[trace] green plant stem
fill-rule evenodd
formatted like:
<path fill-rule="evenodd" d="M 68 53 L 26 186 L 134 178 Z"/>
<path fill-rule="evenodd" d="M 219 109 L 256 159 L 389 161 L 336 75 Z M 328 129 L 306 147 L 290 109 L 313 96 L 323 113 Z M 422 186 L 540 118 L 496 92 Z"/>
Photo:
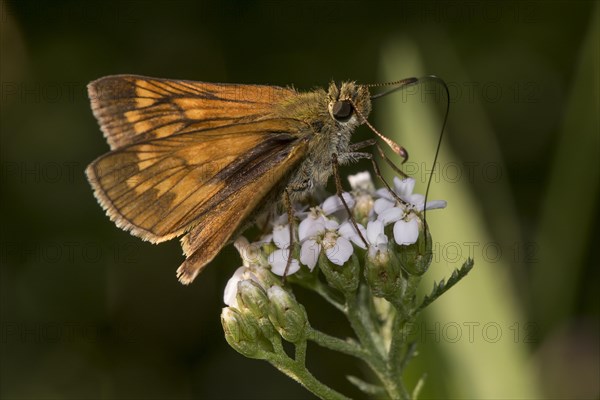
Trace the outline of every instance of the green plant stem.
<path fill-rule="evenodd" d="M 371 355 L 357 344 L 352 342 L 346 341 L 319 331 L 312 328 L 308 328 L 307 335 L 307 339 L 312 341 L 323 347 L 361 359 L 365 359 Z"/>
<path fill-rule="evenodd" d="M 311 392 L 322 399 L 341 400 L 345 400 L 349 398 L 325 385 L 315 378 L 306 368 L 303 364 L 295 360 L 291 359 L 284 354 L 272 353 L 268 353 L 266 360 L 282 372 L 299 383 Z"/>
<path fill-rule="evenodd" d="M 395 374 L 395 369 L 392 370 L 388 361 L 388 354 L 382 347 L 377 345 L 373 337 L 378 332 L 370 323 L 371 333 L 365 326 L 365 319 L 363 315 L 369 305 L 359 302 L 356 295 L 346 295 L 347 315 L 351 325 L 357 336 L 362 346 L 370 355 L 364 359 L 380 380 L 386 391 L 389 396 L 394 399 L 409 399 L 410 397 L 408 393 L 404 387 L 399 374 Z M 396 337 L 396 332 L 392 334 Z"/>
<path fill-rule="evenodd" d="M 398 382 L 398 391 L 402 394 L 402 398 L 410 398 L 409 394 L 402 382 L 402 372 L 407 360 L 403 360 L 402 349 L 405 345 L 407 336 L 405 328 L 409 325 L 407 320 L 406 322 L 398 310 L 396 310 L 392 331 L 392 338 L 388 355 L 387 369 L 391 379 Z"/>
<path fill-rule="evenodd" d="M 307 342 L 306 340 L 302 340 L 300 343 L 296 344 L 295 349 L 295 361 L 299 364 L 305 367 L 306 356 Z"/>
<path fill-rule="evenodd" d="M 365 318 L 365 313 L 369 311 L 365 309 L 366 305 L 360 303 L 358 296 L 355 293 L 346 295 L 346 315 L 362 346 L 368 351 L 373 354 L 377 354 L 381 357 L 385 352 L 382 343 L 378 343 L 376 330 L 372 323 Z M 369 325 L 367 329 L 367 324 Z"/>
<path fill-rule="evenodd" d="M 404 342 L 402 335 L 401 322 L 402 318 L 398 311 L 395 314 L 392 330 L 392 339 L 390 345 L 390 349 L 388 355 L 388 368 L 393 375 L 399 376 L 401 373 L 401 357 L 402 353 L 401 350 L 403 346 Z"/>

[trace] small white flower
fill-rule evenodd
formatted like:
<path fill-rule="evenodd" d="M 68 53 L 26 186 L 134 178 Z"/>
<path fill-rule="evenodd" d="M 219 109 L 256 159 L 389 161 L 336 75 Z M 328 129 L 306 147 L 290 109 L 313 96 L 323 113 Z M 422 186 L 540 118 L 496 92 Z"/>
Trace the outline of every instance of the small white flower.
<path fill-rule="evenodd" d="M 269 255 L 268 262 L 271 267 L 271 271 L 275 274 L 280 276 L 293 274 L 299 270 L 299 265 L 298 260 L 292 258 L 289 268 L 286 273 L 287 261 L 289 257 L 291 241 L 290 238 L 290 226 L 287 221 L 287 214 L 283 214 L 276 219 L 273 225 L 272 241 L 278 248 Z"/>
<path fill-rule="evenodd" d="M 241 236 L 234 241 L 234 246 L 238 251 L 242 259 L 242 266 L 237 269 L 227 283 L 224 291 L 223 302 L 229 306 L 237 307 L 237 298 L 238 282 L 245 280 L 252 280 L 261 285 L 264 285 L 253 271 L 254 268 L 264 268 L 266 261 L 261 249 L 261 245 L 266 242 L 262 239 L 258 242 L 250 243 L 245 237 Z"/>
<path fill-rule="evenodd" d="M 285 271 L 290 252 L 288 247 L 285 249 L 278 249 L 274 251 L 270 254 L 268 259 L 271 266 L 271 271 L 275 274 L 279 276 L 283 276 L 286 271 Z M 289 268 L 286 275 L 288 276 L 293 274 L 297 272 L 300 268 L 298 260 L 292 257 Z"/>
<path fill-rule="evenodd" d="M 374 193 L 375 189 L 373 181 L 369 172 L 365 171 L 366 172 L 361 172 L 354 175 L 349 175 L 348 180 L 353 191 L 361 192 Z"/>
<path fill-rule="evenodd" d="M 276 246 L 281 249 L 288 248 L 290 244 L 290 228 L 288 222 L 287 214 L 282 214 L 276 218 L 273 222 L 273 226 L 272 235 L 271 239 Z"/>
<path fill-rule="evenodd" d="M 318 219 L 312 219 L 307 222 L 305 228 L 299 236 L 300 241 L 302 244 L 300 254 L 300 261 L 312 271 L 317 263 L 320 252 L 324 249 L 327 257 L 331 262 L 337 265 L 343 265 L 351 256 L 353 252 L 353 247 L 348 239 L 338 232 L 340 225 L 335 221 L 322 217 Z"/>
<path fill-rule="evenodd" d="M 312 237 L 317 235 L 325 229 L 325 224 L 327 220 L 323 213 L 321 209 L 317 207 L 318 208 L 312 208 L 306 216 L 300 223 L 298 227 L 298 233 L 299 241 L 301 242 L 307 238 Z"/>
<path fill-rule="evenodd" d="M 368 172 L 362 172 L 355 175 L 348 176 L 348 179 L 353 190 L 355 205 L 353 211 L 355 218 L 356 218 L 364 222 L 367 220 L 371 219 L 374 213 L 373 207 L 374 205 L 374 201 L 373 197 L 375 193 L 375 188 L 371 176 Z"/>
<path fill-rule="evenodd" d="M 339 220 L 345 220 L 348 216 L 347 212 L 339 196 L 334 195 L 324 199 L 326 200 L 317 207 L 313 207 L 307 212 L 297 213 L 302 219 L 299 226 L 299 235 L 307 235 L 307 226 L 316 223 L 324 223 L 324 220 L 328 217 L 334 217 Z M 351 194 L 343 191 L 342 195 L 348 206 L 351 210 L 355 204 L 355 200 Z"/>
<path fill-rule="evenodd" d="M 325 253 L 328 259 L 333 263 L 341 266 L 353 255 L 353 247 L 349 240 L 340 235 L 337 231 L 328 231 L 323 239 L 323 248 L 325 249 Z"/>
<path fill-rule="evenodd" d="M 374 221 L 369 221 L 366 231 L 366 239 L 369 244 L 369 257 L 374 258 L 379 253 L 387 252 L 388 239 L 384 232 L 384 225 L 382 221 L 376 220 Z"/>
<path fill-rule="evenodd" d="M 273 230 L 272 239 L 273 243 L 280 249 L 285 249 L 289 247 L 291 242 L 290 237 L 290 226 L 287 224 L 283 225 L 278 225 L 274 226 Z"/>
<path fill-rule="evenodd" d="M 300 262 L 308 267 L 312 271 L 316 265 L 320 253 L 322 249 L 322 245 L 315 239 L 308 239 L 302 243 L 300 254 Z"/>
<path fill-rule="evenodd" d="M 394 191 L 400 198 L 409 204 L 409 206 L 397 202 L 392 193 L 386 189 L 379 189 L 377 192 L 381 197 L 374 202 L 374 210 L 378 215 L 377 219 L 386 225 L 394 222 L 394 239 L 398 245 L 410 245 L 417 241 L 419 233 L 419 222 L 416 215 L 412 211 L 414 210 L 419 211 L 428 210 L 446 207 L 446 202 L 441 200 L 429 201 L 425 206 L 424 195 L 411 193 L 414 191 L 415 180 L 411 178 L 400 179 L 396 177 L 394 179 Z"/>
<path fill-rule="evenodd" d="M 425 206 L 425 196 L 421 194 L 417 194 L 413 193 L 414 187 L 416 181 L 412 178 L 407 178 L 401 179 L 397 177 L 394 177 L 394 191 L 401 199 L 410 204 L 418 211 L 422 211 L 426 208 L 428 210 L 446 208 L 447 202 L 442 200 L 437 200 L 429 201 Z M 380 197 L 376 203 L 381 200 L 379 207 L 389 208 L 382 205 L 386 202 L 390 206 L 395 206 L 396 200 L 392 193 L 386 188 L 382 188 L 376 192 Z"/>
<path fill-rule="evenodd" d="M 417 241 L 419 233 L 419 224 L 417 218 L 414 214 L 410 214 L 407 221 L 403 220 L 399 220 L 395 223 L 393 228 L 394 238 L 397 244 L 402 245 L 409 245 L 414 243 Z"/>
<path fill-rule="evenodd" d="M 338 222 L 327 217 L 343 212 L 343 220 L 347 219 L 347 213 L 339 195 L 334 195 L 329 197 L 318 207 L 311 208 L 299 225 L 298 230 L 298 237 L 301 244 L 300 261 L 312 271 L 316 265 L 320 252 L 324 249 L 329 260 L 338 265 L 342 265 L 351 257 L 353 249 L 351 243 L 342 235 L 337 232 L 339 226 Z M 350 209 L 354 207 L 355 201 L 353 197 L 350 193 L 345 192 L 341 194 Z"/>

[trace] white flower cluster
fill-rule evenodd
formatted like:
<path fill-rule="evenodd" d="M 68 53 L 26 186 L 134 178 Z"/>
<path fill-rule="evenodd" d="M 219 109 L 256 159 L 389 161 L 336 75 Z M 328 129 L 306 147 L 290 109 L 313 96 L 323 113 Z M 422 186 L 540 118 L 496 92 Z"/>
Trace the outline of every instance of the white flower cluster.
<path fill-rule="evenodd" d="M 303 265 L 312 271 L 315 267 L 322 251 L 333 264 L 342 266 L 350 259 L 354 251 L 354 246 L 368 251 L 368 256 L 373 259 L 387 250 L 389 239 L 384 231 L 386 226 L 393 224 L 393 239 L 396 244 L 403 246 L 415 243 L 419 235 L 419 217 L 416 212 L 446 207 L 446 201 L 437 200 L 425 203 L 424 195 L 413 193 L 415 180 L 411 178 L 394 178 L 394 192 L 404 202 L 398 202 L 395 196 L 386 188 L 375 190 L 370 174 L 365 172 L 348 177 L 353 192 L 341 194 L 357 221 L 366 222 L 366 226 L 357 222 L 360 235 L 349 218 L 341 200 L 337 195 L 328 197 L 323 203 L 306 211 L 295 213 L 299 221 L 293 237 L 300 245 L 299 259 L 292 259 L 286 275 L 291 275 L 297 272 Z M 238 282 L 249 279 L 261 284 L 260 268 L 270 268 L 272 273 L 281 276 L 285 273 L 291 243 L 287 216 L 285 213 L 274 221 L 272 233 L 253 243 L 242 237 L 234 242 L 243 260 L 243 266 L 237 269 L 225 288 L 224 301 L 228 306 L 235 306 Z M 277 248 L 266 257 L 261 250 L 262 246 L 272 243 Z"/>

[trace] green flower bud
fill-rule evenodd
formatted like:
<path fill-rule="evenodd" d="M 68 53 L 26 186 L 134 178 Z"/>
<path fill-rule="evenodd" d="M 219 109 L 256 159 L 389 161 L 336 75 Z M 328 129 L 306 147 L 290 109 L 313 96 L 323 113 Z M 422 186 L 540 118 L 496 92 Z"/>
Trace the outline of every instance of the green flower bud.
<path fill-rule="evenodd" d="M 352 293 L 357 290 L 359 283 L 359 279 L 360 265 L 355 254 L 352 254 L 351 258 L 342 265 L 338 265 L 331 262 L 326 255 L 325 252 L 321 252 L 318 259 L 319 268 L 323 273 L 329 285 L 334 288 L 346 293 Z"/>
<path fill-rule="evenodd" d="M 398 254 L 401 266 L 408 273 L 415 276 L 422 276 L 428 269 L 432 260 L 432 239 L 429 230 L 424 231 L 422 221 L 419 219 L 419 235 L 417 240 L 414 244 L 399 246 L 395 246 L 395 250 Z"/>
<path fill-rule="evenodd" d="M 299 342 L 305 338 L 308 324 L 306 312 L 303 306 L 298 303 L 291 294 L 279 286 L 273 286 L 268 290 L 267 294 L 270 301 L 270 306 L 269 319 L 275 328 L 285 340 L 294 343 Z"/>
<path fill-rule="evenodd" d="M 268 316 L 269 300 L 265 291 L 259 284 L 249 279 L 238 282 L 237 301 L 241 310 L 247 309 L 254 317 L 259 318 Z"/>
<path fill-rule="evenodd" d="M 230 346 L 243 355 L 249 358 L 254 358 L 263 359 L 263 352 L 258 342 L 258 326 L 255 321 L 245 316 L 238 310 L 232 307 L 227 307 L 222 309 L 221 320 L 226 339 Z"/>
<path fill-rule="evenodd" d="M 267 288 L 276 285 L 281 285 L 281 279 L 273 273 L 267 268 L 259 266 L 254 266 L 250 268 L 252 272 L 255 276 L 262 287 Z"/>
<path fill-rule="evenodd" d="M 274 339 L 277 334 L 268 317 L 269 313 L 269 300 L 266 291 L 257 283 L 251 280 L 245 280 L 238 283 L 237 301 L 242 313 L 257 321 L 260 331 L 264 337 L 270 341 Z"/>
<path fill-rule="evenodd" d="M 389 249 L 384 250 L 378 250 L 373 254 L 367 254 L 364 275 L 367 282 L 374 296 L 378 297 L 382 297 L 393 303 L 402 295 L 402 274 L 399 260 L 396 254 Z"/>

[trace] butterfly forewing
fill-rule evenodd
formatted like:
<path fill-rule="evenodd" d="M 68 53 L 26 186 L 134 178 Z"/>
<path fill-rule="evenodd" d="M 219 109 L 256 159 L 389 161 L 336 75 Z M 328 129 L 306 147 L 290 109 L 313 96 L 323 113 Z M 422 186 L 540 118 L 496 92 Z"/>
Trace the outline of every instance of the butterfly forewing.
<path fill-rule="evenodd" d="M 224 126 L 261 119 L 277 117 L 276 106 L 298 94 L 292 89 L 262 85 L 219 84 L 199 82 L 161 79 L 130 75 L 117 75 L 101 78 L 89 84 L 88 89 L 94 114 L 98 120 L 112 150 L 134 143 L 212 127 Z"/>
<path fill-rule="evenodd" d="M 103 77 L 88 86 L 93 110 L 112 150 L 92 163 L 86 171 L 96 197 L 111 219 L 120 227 L 145 240 L 157 243 L 185 234 L 182 244 L 187 258 L 177 273 L 183 283 L 190 283 L 203 266 L 213 259 L 245 220 L 257 209 L 269 194 L 281 189 L 281 184 L 305 155 L 310 127 L 300 120 L 280 117 L 279 107 L 297 96 L 295 90 L 269 86 L 216 84 L 158 79 L 127 75 Z"/>

